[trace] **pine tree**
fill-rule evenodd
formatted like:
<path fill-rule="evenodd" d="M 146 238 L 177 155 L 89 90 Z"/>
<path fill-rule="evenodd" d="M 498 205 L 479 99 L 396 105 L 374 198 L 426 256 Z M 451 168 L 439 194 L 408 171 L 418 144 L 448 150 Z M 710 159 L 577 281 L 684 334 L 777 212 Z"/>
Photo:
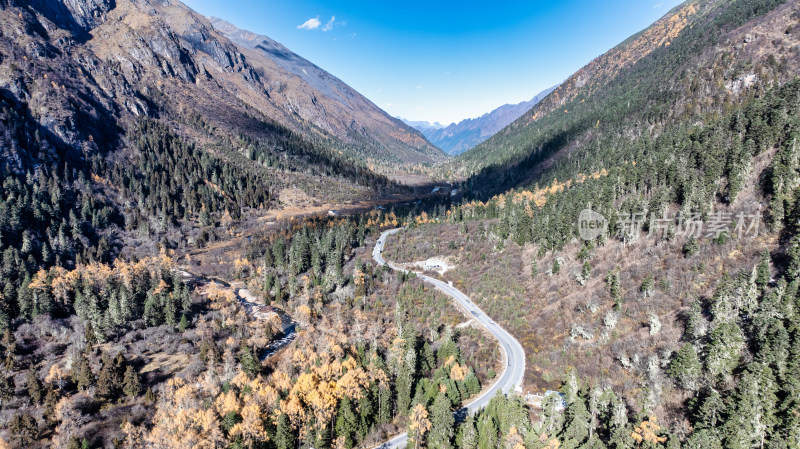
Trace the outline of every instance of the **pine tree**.
<path fill-rule="evenodd" d="M 144 398 L 145 402 L 148 404 L 153 404 L 156 402 L 157 398 L 156 394 L 154 393 L 150 387 L 148 387 L 145 393 Z"/>
<path fill-rule="evenodd" d="M 591 274 L 591 268 L 592 270 L 590 263 L 587 261 L 585 261 L 582 266 L 581 274 L 581 278 L 585 281 L 588 280 Z"/>
<path fill-rule="evenodd" d="M 159 295 L 155 294 L 151 291 L 147 295 L 144 305 L 143 312 L 143 317 L 148 326 L 156 326 L 163 323 L 163 314 L 160 305 Z"/>
<path fill-rule="evenodd" d="M 43 388 L 42 384 L 38 378 L 35 368 L 32 364 L 28 370 L 26 376 L 26 386 L 27 392 L 32 401 L 37 404 L 41 403 L 43 395 Z"/>
<path fill-rule="evenodd" d="M 765 250 L 762 255 L 762 257 L 757 267 L 757 274 L 755 282 L 762 289 L 767 286 L 769 282 L 771 277 L 770 268 L 770 255 L 768 250 Z"/>
<path fill-rule="evenodd" d="M 86 324 L 84 336 L 88 348 L 92 348 L 98 341 L 97 336 L 95 332 L 91 321 L 88 321 Z"/>
<path fill-rule="evenodd" d="M 470 369 L 464 380 L 465 387 L 469 395 L 474 395 L 480 392 L 481 388 L 479 380 L 472 369 Z"/>
<path fill-rule="evenodd" d="M 588 439 L 590 430 L 591 416 L 587 408 L 583 397 L 576 395 L 575 400 L 568 404 L 565 414 L 565 423 L 562 431 L 560 435 L 566 447 L 579 447 Z"/>
<path fill-rule="evenodd" d="M 607 274 L 606 280 L 608 285 L 611 298 L 614 302 L 614 309 L 618 311 L 621 309 L 622 303 L 621 301 L 622 299 L 621 282 L 619 268 L 616 268 Z"/>
<path fill-rule="evenodd" d="M 139 377 L 134 367 L 130 365 L 128 365 L 124 375 L 123 387 L 123 391 L 128 397 L 133 398 L 140 394 L 141 388 Z"/>
<path fill-rule="evenodd" d="M 734 369 L 738 366 L 744 346 L 744 338 L 740 327 L 734 322 L 726 322 L 719 325 L 713 330 L 709 336 L 709 342 L 707 347 L 706 368 L 713 378 L 723 380 L 727 379 L 732 374 Z"/>
<path fill-rule="evenodd" d="M 554 258 L 552 266 L 551 273 L 554 275 L 560 272 L 560 263 L 558 259 L 559 258 Z"/>
<path fill-rule="evenodd" d="M 454 357 L 457 362 L 460 358 L 460 351 L 458 347 L 453 340 L 452 331 L 448 328 L 445 333 L 442 344 L 437 352 L 437 358 L 438 366 L 443 366 L 450 357 Z"/>
<path fill-rule="evenodd" d="M 38 439 L 39 433 L 38 425 L 35 419 L 30 414 L 24 413 L 18 413 L 13 416 L 8 427 L 9 431 L 17 438 L 19 447 L 24 447 Z"/>
<path fill-rule="evenodd" d="M 277 449 L 295 449 L 296 447 L 294 431 L 293 433 L 290 422 L 288 417 L 285 413 L 281 413 L 278 420 L 274 441 Z"/>
<path fill-rule="evenodd" d="M 702 307 L 699 301 L 695 300 L 691 305 L 689 310 L 686 314 L 686 327 L 685 336 L 691 340 L 697 342 L 701 337 L 705 336 L 707 328 L 707 322 L 703 316 Z"/>
<path fill-rule="evenodd" d="M 55 425 L 57 422 L 56 408 L 59 400 L 59 395 L 57 390 L 50 388 L 47 392 L 45 396 L 44 403 L 44 409 L 42 415 L 48 425 Z"/>
<path fill-rule="evenodd" d="M 107 400 L 117 397 L 117 386 L 118 384 L 116 372 L 113 362 L 107 354 L 104 354 L 102 362 L 102 367 L 98 376 L 97 383 L 97 387 L 95 393 L 96 397 Z"/>
<path fill-rule="evenodd" d="M 652 296 L 654 287 L 654 278 L 652 273 L 648 273 L 640 286 L 640 290 L 645 298 Z"/>
<path fill-rule="evenodd" d="M 11 378 L 6 376 L 5 374 L 0 373 L 0 402 L 8 401 L 13 397 L 15 390 L 14 385 Z"/>
<path fill-rule="evenodd" d="M 355 434 L 358 429 L 358 418 L 353 408 L 351 400 L 346 395 L 340 402 L 340 404 L 336 419 L 335 430 L 337 437 L 344 438 L 345 447 L 349 449 L 355 445 L 356 441 Z"/>
<path fill-rule="evenodd" d="M 494 419 L 490 414 L 482 414 L 478 424 L 478 449 L 494 449 L 498 447 L 499 438 L 498 437 L 498 429 Z"/>
<path fill-rule="evenodd" d="M 710 429 L 704 428 L 702 429 L 696 429 L 686 440 L 683 445 L 684 448 L 689 449 L 724 449 L 718 433 L 715 429 Z"/>
<path fill-rule="evenodd" d="M 390 422 L 392 418 L 392 391 L 388 384 L 386 385 L 381 384 L 377 387 L 378 395 L 378 424 L 384 424 Z"/>
<path fill-rule="evenodd" d="M 690 342 L 683 345 L 669 365 L 667 372 L 681 387 L 687 390 L 694 391 L 698 387 L 698 383 L 702 368 L 694 346 Z"/>
<path fill-rule="evenodd" d="M 257 358 L 253 354 L 250 348 L 242 341 L 239 351 L 239 360 L 242 369 L 250 378 L 254 378 L 260 371 L 261 366 Z"/>
<path fill-rule="evenodd" d="M 750 366 L 745 374 L 741 378 L 734 394 L 732 411 L 722 428 L 726 447 L 735 448 L 764 447 L 767 436 L 773 434 L 772 429 L 775 423 L 775 412 L 777 399 L 774 394 L 775 387 L 771 369 L 757 363 Z"/>
<path fill-rule="evenodd" d="M 431 429 L 428 438 L 428 445 L 431 447 L 446 449 L 452 448 L 453 427 L 455 423 L 452 411 L 452 403 L 445 392 L 440 392 L 436 397 L 433 403 L 431 411 Z"/>
<path fill-rule="evenodd" d="M 459 426 L 456 438 L 456 446 L 460 449 L 477 449 L 478 443 L 478 433 L 475 424 L 474 417 L 470 415 L 463 424 Z"/>
<path fill-rule="evenodd" d="M 695 425 L 697 428 L 716 429 L 718 425 L 722 422 L 725 408 L 725 404 L 719 392 L 712 390 L 706 394 L 705 394 L 700 405 L 697 410 L 695 418 Z"/>
<path fill-rule="evenodd" d="M 86 391 L 90 386 L 94 384 L 94 375 L 92 371 L 88 360 L 82 353 L 78 353 L 77 357 L 73 362 L 71 373 L 72 380 L 77 386 L 78 390 L 82 391 Z"/>
<path fill-rule="evenodd" d="M 362 441 L 366 437 L 374 423 L 375 417 L 374 397 L 371 391 L 365 391 L 361 398 L 358 400 L 357 409 L 359 421 L 358 430 L 358 441 Z"/>
<path fill-rule="evenodd" d="M 408 411 L 411 404 L 413 388 L 414 388 L 414 374 L 416 370 L 416 354 L 413 347 L 409 347 L 402 364 L 399 368 L 396 381 L 397 400 L 398 414 L 405 415 Z"/>
<path fill-rule="evenodd" d="M 180 333 L 184 333 L 188 327 L 189 325 L 186 315 L 186 313 L 181 313 L 181 318 L 178 324 L 178 329 Z"/>
<path fill-rule="evenodd" d="M 694 236 L 691 236 L 685 244 L 683 248 L 683 252 L 686 257 L 692 256 L 696 254 L 699 250 L 699 246 Z"/>

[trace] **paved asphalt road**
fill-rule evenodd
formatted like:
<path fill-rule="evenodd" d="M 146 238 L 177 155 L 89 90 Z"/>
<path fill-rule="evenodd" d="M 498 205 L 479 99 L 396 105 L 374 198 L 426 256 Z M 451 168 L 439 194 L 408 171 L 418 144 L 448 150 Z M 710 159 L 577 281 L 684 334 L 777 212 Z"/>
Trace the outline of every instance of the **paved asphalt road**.
<path fill-rule="evenodd" d="M 468 413 L 472 414 L 487 405 L 490 400 L 500 391 L 504 393 L 513 392 L 517 387 L 521 387 L 525 369 L 525 355 L 521 344 L 510 334 L 496 323 L 488 316 L 462 292 L 446 283 L 419 273 L 416 273 L 419 278 L 435 287 L 452 298 L 463 306 L 475 320 L 483 326 L 497 339 L 504 354 L 505 364 L 505 369 L 498 379 L 489 389 L 469 403 L 466 407 Z M 382 233 L 373 251 L 373 259 L 380 265 L 387 265 L 391 268 L 398 271 L 408 271 L 384 260 L 382 256 L 383 248 L 389 235 L 395 234 L 401 230 L 400 228 L 386 231 Z M 376 447 L 380 449 L 391 449 L 404 448 L 407 443 L 407 434 L 400 434 Z"/>

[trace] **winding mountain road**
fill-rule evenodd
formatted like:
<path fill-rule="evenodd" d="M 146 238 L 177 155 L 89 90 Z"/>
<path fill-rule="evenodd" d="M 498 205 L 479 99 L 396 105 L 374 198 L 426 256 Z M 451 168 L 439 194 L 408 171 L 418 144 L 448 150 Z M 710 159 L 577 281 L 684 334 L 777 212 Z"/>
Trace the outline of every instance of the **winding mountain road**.
<path fill-rule="evenodd" d="M 521 391 L 525 368 L 525 353 L 520 343 L 509 333 L 497 324 L 463 293 L 447 283 L 420 273 L 414 272 L 418 277 L 457 301 L 470 315 L 497 339 L 505 359 L 505 369 L 492 386 L 458 412 L 472 414 L 486 406 L 493 397 L 500 391 L 507 393 L 517 390 Z M 409 271 L 385 261 L 381 255 L 388 236 L 398 233 L 402 228 L 383 231 L 375 246 L 373 252 L 373 259 L 381 266 L 385 265 L 397 271 L 409 272 Z M 396 436 L 380 445 L 375 449 L 396 449 L 406 447 L 408 439 L 406 433 Z"/>

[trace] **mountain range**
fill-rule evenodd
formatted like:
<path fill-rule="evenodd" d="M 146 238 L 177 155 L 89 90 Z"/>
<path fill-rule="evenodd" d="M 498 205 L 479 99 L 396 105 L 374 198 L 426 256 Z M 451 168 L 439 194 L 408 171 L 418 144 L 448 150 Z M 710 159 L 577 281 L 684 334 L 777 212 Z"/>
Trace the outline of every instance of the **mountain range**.
<path fill-rule="evenodd" d="M 411 121 L 402 119 L 406 124 L 420 131 L 428 140 L 451 156 L 460 154 L 480 144 L 527 112 L 558 86 L 554 86 L 541 92 L 529 101 L 513 104 L 508 104 L 501 106 L 494 110 L 479 117 L 465 120 L 445 126 L 437 122 L 433 123 L 422 121 Z"/>
<path fill-rule="evenodd" d="M 234 43 L 206 19 L 181 3 L 149 0 L 21 1 L 4 2 L 4 10 L 22 6 L 23 12 L 3 22 L 6 70 L 0 77 L 0 85 L 20 104 L 47 103 L 47 108 L 32 109 L 32 118 L 68 146 L 77 147 L 91 135 L 109 149 L 125 147 L 124 139 L 120 139 L 130 119 L 147 117 L 169 122 L 182 135 L 199 143 L 203 140 L 191 126 L 178 126 L 178 122 L 201 120 L 219 133 L 244 133 L 253 137 L 279 128 L 296 138 L 330 152 L 331 157 L 347 159 L 385 173 L 401 170 L 408 164 L 430 164 L 446 157 L 426 140 L 420 133 L 388 115 L 339 80 L 267 38 L 238 31 L 257 40 L 250 47 L 243 38 Z M 231 25 L 222 28 L 234 34 Z"/>
<path fill-rule="evenodd" d="M 197 14 L 176 0 L 0 0 L 0 448 L 164 448 L 207 447 L 284 449 L 301 447 L 556 448 L 800 448 L 800 15 L 800 0 L 688 0 L 578 71 L 534 105 L 508 106 L 503 112 L 470 121 L 452 139 L 460 145 L 490 134 L 500 120 L 514 120 L 474 148 L 449 158 L 424 136 L 450 128 L 437 123 L 405 123 L 389 116 L 340 80 L 270 39 Z M 414 190 L 389 179 L 438 176 L 435 185 Z M 518 393 L 491 395 L 512 380 Z M 408 275 L 418 267 L 431 276 Z"/>
<path fill-rule="evenodd" d="M 271 112 L 283 118 L 288 125 L 301 118 L 301 123 L 309 123 L 345 142 L 355 146 L 361 151 L 360 155 L 374 160 L 390 162 L 396 166 L 408 163 L 429 163 L 444 159 L 442 153 L 428 142 L 422 135 L 389 115 L 342 81 L 268 37 L 243 30 L 224 20 L 212 17 L 210 21 L 214 28 L 235 43 L 265 82 L 274 108 Z"/>

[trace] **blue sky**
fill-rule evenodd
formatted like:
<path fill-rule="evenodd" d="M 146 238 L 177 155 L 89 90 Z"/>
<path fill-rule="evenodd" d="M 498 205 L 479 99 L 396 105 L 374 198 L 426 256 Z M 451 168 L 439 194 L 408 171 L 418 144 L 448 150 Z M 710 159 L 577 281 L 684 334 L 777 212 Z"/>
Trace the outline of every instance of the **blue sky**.
<path fill-rule="evenodd" d="M 202 14 L 221 17 L 238 26 L 270 37 L 346 82 L 392 115 L 415 120 L 438 121 L 445 124 L 482 115 L 503 104 L 526 101 L 541 91 L 562 81 L 591 60 L 655 21 L 681 2 L 677 0 L 572 0 L 552 1 L 530 0 L 503 0 L 492 2 L 406 0 L 402 2 L 383 1 L 309 0 L 183 0 L 186 4 Z"/>

